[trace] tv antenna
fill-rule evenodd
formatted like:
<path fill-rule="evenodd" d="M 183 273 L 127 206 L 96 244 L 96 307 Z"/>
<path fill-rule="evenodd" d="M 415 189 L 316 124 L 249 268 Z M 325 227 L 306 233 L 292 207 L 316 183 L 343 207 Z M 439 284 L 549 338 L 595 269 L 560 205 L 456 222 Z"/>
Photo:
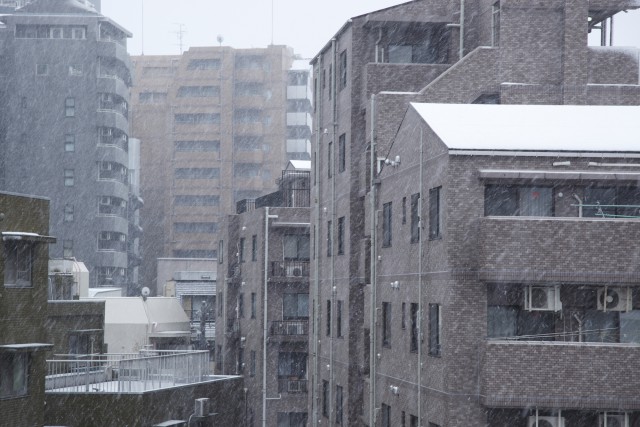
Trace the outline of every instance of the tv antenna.
<path fill-rule="evenodd" d="M 184 34 L 188 33 L 187 32 L 185 28 L 185 25 L 181 23 L 176 23 L 174 24 L 178 26 L 178 28 L 174 33 L 177 37 L 178 41 L 178 45 L 180 54 L 184 53 L 183 52 L 184 38 Z"/>

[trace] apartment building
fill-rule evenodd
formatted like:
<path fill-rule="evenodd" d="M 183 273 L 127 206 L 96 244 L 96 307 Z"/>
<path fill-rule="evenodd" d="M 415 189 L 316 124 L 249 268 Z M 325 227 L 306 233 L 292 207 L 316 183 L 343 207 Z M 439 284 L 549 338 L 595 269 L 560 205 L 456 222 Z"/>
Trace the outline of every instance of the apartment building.
<path fill-rule="evenodd" d="M 47 299 L 48 245 L 56 241 L 49 235 L 49 199 L 3 192 L 0 195 L 0 232 L 2 236 L 2 249 L 1 264 L 3 283 L 0 294 L 0 411 L 2 415 L 1 425 L 22 426 L 44 425 L 45 375 L 45 352 L 53 347 L 46 340 L 47 336 L 44 325 L 47 317 Z"/>
<path fill-rule="evenodd" d="M 6 102 L 0 107 L 3 119 L 0 134 L 2 144 L 0 186 L 4 190 L 44 194 L 51 197 L 51 230 L 60 240 L 49 248 L 51 258 L 77 258 L 89 267 L 91 286 L 136 287 L 128 278 L 130 242 L 129 220 L 139 205 L 130 201 L 129 180 L 128 102 L 131 79 L 129 60 L 126 50 L 126 40 L 131 34 L 116 23 L 96 12 L 94 8 L 78 1 L 55 1 L 39 0 L 3 16 L 0 37 L 2 41 L 0 74 L 4 76 L 0 90 Z"/>
<path fill-rule="evenodd" d="M 258 197 L 277 188 L 276 181 L 289 159 L 310 158 L 310 107 L 308 83 L 309 70 L 294 66 L 294 53 L 289 47 L 272 45 L 265 48 L 235 49 L 228 47 L 194 47 L 180 56 L 142 56 L 133 58 L 137 81 L 133 91 L 133 134 L 142 140 L 142 165 L 141 188 L 146 205 L 142 221 L 145 235 L 142 251 L 146 256 L 143 267 L 149 288 L 156 289 L 156 259 L 165 257 L 180 258 L 216 258 L 219 227 L 224 215 L 233 213 L 235 203 L 244 199 Z"/>
<path fill-rule="evenodd" d="M 0 7 L 5 7 L 9 8 L 16 9 L 26 6 L 26 5 L 34 2 L 37 0 L 0 0 Z M 101 4 L 101 0 L 94 0 L 90 1 L 86 0 L 72 0 L 74 3 L 89 6 L 93 8 L 98 12 L 100 12 Z"/>
<path fill-rule="evenodd" d="M 610 26 L 616 13 L 640 6 L 636 1 L 603 2 L 562 1 L 550 0 L 533 4 L 514 0 L 467 2 L 424 1 L 418 0 L 351 18 L 312 61 L 314 68 L 314 136 L 312 194 L 317 203 L 311 207 L 312 252 L 310 305 L 315 327 L 311 327 L 309 408 L 311 425 L 402 425 L 402 419 L 409 425 L 485 425 L 487 413 L 452 415 L 454 404 L 440 407 L 445 418 L 427 420 L 425 407 L 405 411 L 405 417 L 388 418 L 389 408 L 398 407 L 385 396 L 392 386 L 401 389 L 401 385 L 387 382 L 404 362 L 390 355 L 383 364 L 384 345 L 383 324 L 401 318 L 402 305 L 384 317 L 385 301 L 376 296 L 379 288 L 393 281 L 380 273 L 375 232 L 382 224 L 386 208 L 377 195 L 380 169 L 388 171 L 410 159 L 396 157 L 390 148 L 410 102 L 509 104 L 639 105 L 638 50 L 610 46 L 610 38 L 602 36 L 603 46 L 588 46 L 588 33 Z M 417 315 L 423 328 L 428 318 L 425 304 L 435 302 L 417 299 L 405 302 L 405 326 Z M 408 220 L 412 207 L 410 193 L 401 206 L 395 215 Z M 430 393 L 451 396 L 448 391 L 435 387 Z M 428 288 L 431 278 L 425 271 L 421 285 Z M 402 195 L 404 188 L 390 190 Z M 395 402 L 404 401 L 400 393 Z M 462 352 L 467 343 L 459 343 Z"/>
<path fill-rule="evenodd" d="M 246 393 L 245 426 L 275 426 L 300 427 L 307 426 L 309 322 L 309 277 L 310 247 L 309 208 L 310 162 L 293 160 L 282 174 L 277 191 L 253 200 L 239 202 L 237 214 L 228 216 L 223 227 L 219 244 L 219 259 L 221 276 L 218 282 L 216 332 L 216 358 L 217 374 L 243 375 Z"/>

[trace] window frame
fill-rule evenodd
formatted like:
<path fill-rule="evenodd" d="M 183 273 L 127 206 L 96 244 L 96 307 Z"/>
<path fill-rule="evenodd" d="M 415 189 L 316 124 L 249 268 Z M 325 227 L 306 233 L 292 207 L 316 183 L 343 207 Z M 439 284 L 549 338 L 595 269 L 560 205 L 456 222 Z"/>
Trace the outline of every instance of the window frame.
<path fill-rule="evenodd" d="M 75 117 L 75 112 L 76 106 L 75 97 L 67 97 L 66 99 L 65 97 L 65 102 L 64 106 L 65 108 L 64 113 L 65 111 L 65 117 L 70 118 Z"/>
<path fill-rule="evenodd" d="M 0 382 L 0 400 L 24 397 L 29 395 L 29 385 L 31 365 L 31 361 L 30 352 L 0 352 L 0 375 L 5 381 Z M 19 377 L 19 381 L 16 381 L 16 372 Z M 19 388 L 16 387 L 17 382 Z"/>
<path fill-rule="evenodd" d="M 383 347 L 387 348 L 391 348 L 391 339 L 392 335 L 391 331 L 392 327 L 392 303 L 387 301 L 382 302 L 382 343 Z"/>
<path fill-rule="evenodd" d="M 342 255 L 344 254 L 344 250 L 345 222 L 345 216 L 338 218 L 338 225 L 337 248 L 337 253 L 338 255 Z"/>
<path fill-rule="evenodd" d="M 383 233 L 382 246 L 383 248 L 392 246 L 392 202 L 388 202 L 383 204 L 383 218 L 382 235 Z"/>
<path fill-rule="evenodd" d="M 437 187 L 429 189 L 429 239 L 433 240 L 442 239 L 442 231 L 441 222 L 442 218 L 441 193 L 442 186 Z"/>
<path fill-rule="evenodd" d="M 338 143 L 338 166 L 337 164 L 338 173 L 344 172 L 346 169 L 346 134 L 344 133 L 339 136 Z"/>
<path fill-rule="evenodd" d="M 31 288 L 34 286 L 33 275 L 35 260 L 35 250 L 36 252 L 35 242 L 20 240 L 7 240 L 3 242 L 4 262 L 4 286 L 8 288 Z"/>
<path fill-rule="evenodd" d="M 442 345 L 441 338 L 441 308 L 440 304 L 430 303 L 429 306 L 429 355 L 433 357 L 441 357 L 441 349 Z"/>
<path fill-rule="evenodd" d="M 410 235 L 411 233 L 410 243 L 418 243 L 420 240 L 420 210 L 421 202 L 420 193 L 416 193 L 411 195 L 410 216 Z"/>

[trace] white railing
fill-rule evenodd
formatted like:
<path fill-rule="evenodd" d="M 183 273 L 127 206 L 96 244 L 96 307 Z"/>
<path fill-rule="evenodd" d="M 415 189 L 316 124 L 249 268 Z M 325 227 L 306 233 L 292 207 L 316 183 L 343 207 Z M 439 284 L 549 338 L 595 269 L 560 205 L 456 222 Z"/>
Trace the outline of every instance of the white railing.
<path fill-rule="evenodd" d="M 85 393 L 90 392 L 113 393 L 138 393 L 183 385 L 199 383 L 210 379 L 211 374 L 208 351 L 165 351 L 143 350 L 136 354 L 83 355 L 84 356 L 66 355 L 47 362 L 47 374 L 45 382 L 45 391 L 57 393 Z"/>

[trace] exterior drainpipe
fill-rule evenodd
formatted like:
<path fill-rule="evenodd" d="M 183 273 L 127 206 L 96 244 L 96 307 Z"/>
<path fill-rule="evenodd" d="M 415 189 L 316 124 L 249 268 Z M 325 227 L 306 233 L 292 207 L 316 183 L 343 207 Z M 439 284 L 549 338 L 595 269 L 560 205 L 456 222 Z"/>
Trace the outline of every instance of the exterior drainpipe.
<path fill-rule="evenodd" d="M 330 77 L 332 81 L 332 146 L 330 162 L 330 167 L 332 172 L 331 179 L 331 199 L 332 203 L 331 210 L 331 223 L 332 227 L 329 231 L 331 238 L 331 255 L 330 273 L 331 295 L 331 320 L 330 343 L 330 361 L 329 365 L 330 375 L 330 388 L 329 392 L 330 404 L 330 427 L 335 425 L 335 408 L 333 402 L 334 397 L 333 392 L 335 385 L 334 353 L 336 306 L 335 267 L 335 254 L 333 250 L 335 239 L 334 233 L 335 227 L 336 206 L 335 202 L 336 186 L 335 151 L 336 153 L 337 115 L 337 81 L 336 76 L 338 72 L 337 65 L 337 54 L 336 39 L 332 38 L 332 55 L 333 71 Z"/>
<path fill-rule="evenodd" d="M 423 156 L 424 152 L 423 129 L 420 129 L 420 162 L 419 177 L 420 181 L 418 206 L 419 218 L 419 222 L 418 231 L 419 235 L 418 256 L 419 260 L 418 269 L 418 311 L 417 315 L 418 361 L 417 373 L 418 391 L 418 427 L 422 427 L 422 367 L 423 359 L 422 348 L 423 340 L 422 336 L 423 310 L 423 297 L 422 293 L 423 285 L 422 279 L 423 275 L 423 247 L 425 243 L 423 234 L 422 207 L 424 196 L 423 191 L 424 179 L 424 161 Z"/>
<path fill-rule="evenodd" d="M 460 16 L 458 24 L 451 23 L 446 25 L 447 27 L 452 28 L 459 28 L 459 59 L 461 60 L 464 56 L 464 40 L 465 22 L 464 24 L 465 16 L 465 7 L 464 0 L 460 0 Z"/>
<path fill-rule="evenodd" d="M 369 357 L 370 368 L 369 371 L 369 426 L 375 426 L 376 418 L 376 341 L 377 334 L 376 325 L 376 313 L 377 261 L 376 214 L 376 185 L 374 182 L 376 175 L 377 164 L 375 130 L 375 95 L 371 95 L 371 138 L 370 161 L 370 265 L 370 280 L 371 284 L 370 297 L 370 310 L 369 314 L 370 318 L 370 331 L 369 344 L 370 348 Z"/>
<path fill-rule="evenodd" d="M 265 207 L 265 220 L 264 269 L 263 296 L 263 346 L 262 381 L 262 426 L 266 427 L 266 414 L 267 392 L 267 349 L 268 329 L 267 324 L 268 318 L 267 313 L 268 291 L 268 265 L 269 243 L 269 219 L 275 219 L 279 216 L 269 214 L 269 207 Z"/>

